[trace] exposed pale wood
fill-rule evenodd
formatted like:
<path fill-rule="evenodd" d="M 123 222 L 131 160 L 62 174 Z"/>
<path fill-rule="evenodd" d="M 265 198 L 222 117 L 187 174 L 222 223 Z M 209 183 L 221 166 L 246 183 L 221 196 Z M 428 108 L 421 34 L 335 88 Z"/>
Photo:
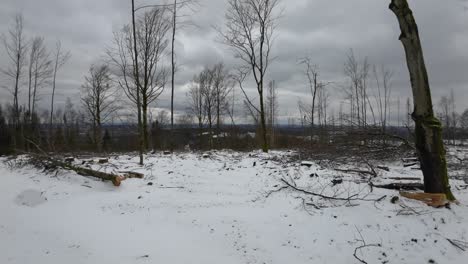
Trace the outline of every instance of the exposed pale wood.
<path fill-rule="evenodd" d="M 448 202 L 446 194 L 442 193 L 424 193 L 420 192 L 416 193 L 404 192 L 400 192 L 400 195 L 406 198 L 412 199 L 424 202 L 425 203 L 430 206 L 435 207 L 439 207 L 444 206 L 449 203 Z"/>

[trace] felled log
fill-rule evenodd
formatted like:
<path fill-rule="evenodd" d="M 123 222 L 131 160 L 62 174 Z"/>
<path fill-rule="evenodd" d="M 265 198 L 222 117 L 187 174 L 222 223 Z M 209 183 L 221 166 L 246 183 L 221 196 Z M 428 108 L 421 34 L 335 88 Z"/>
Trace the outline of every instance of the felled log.
<path fill-rule="evenodd" d="M 119 171 L 119 173 L 121 173 L 127 178 L 135 178 L 142 179 L 144 178 L 144 174 L 142 173 L 130 171 Z"/>
<path fill-rule="evenodd" d="M 424 190 L 424 185 L 421 183 L 392 183 L 388 184 L 376 185 L 372 183 L 370 183 L 370 186 L 377 188 L 389 189 L 394 190 Z"/>
<path fill-rule="evenodd" d="M 90 176 L 102 179 L 103 180 L 111 181 L 116 186 L 120 186 L 121 182 L 127 178 L 124 176 L 116 175 L 98 171 L 92 169 L 75 166 L 70 163 L 64 162 L 51 156 L 41 149 L 39 145 L 37 145 L 33 140 L 25 139 L 29 142 L 34 145 L 41 154 L 37 154 L 29 153 L 31 157 L 42 163 L 46 167 L 59 167 L 68 170 L 74 171 L 78 174 L 84 176 Z"/>
<path fill-rule="evenodd" d="M 90 176 L 102 179 L 102 180 L 111 181 L 114 185 L 115 186 L 120 186 L 121 182 L 122 181 L 126 179 L 126 177 L 107 173 L 94 170 L 88 168 L 84 168 L 76 166 L 62 166 L 58 165 L 63 168 L 66 169 L 72 170 L 74 171 L 78 174 L 84 176 Z"/>
<path fill-rule="evenodd" d="M 446 194 L 442 193 L 419 193 L 421 192 L 416 193 L 404 192 L 400 192 L 400 195 L 406 198 L 412 199 L 424 202 L 425 203 L 430 206 L 435 207 L 440 207 L 444 206 L 449 203 Z"/>
<path fill-rule="evenodd" d="M 70 163 L 59 160 L 48 155 L 30 154 L 32 158 L 41 163 L 44 167 L 55 168 L 61 168 L 66 170 L 70 170 L 74 171 L 78 174 L 84 176 L 89 176 L 98 178 L 106 181 L 110 181 L 116 186 L 120 186 L 121 182 L 127 178 L 124 176 L 112 174 L 94 170 L 89 168 L 85 168 L 78 166 L 73 165 Z"/>

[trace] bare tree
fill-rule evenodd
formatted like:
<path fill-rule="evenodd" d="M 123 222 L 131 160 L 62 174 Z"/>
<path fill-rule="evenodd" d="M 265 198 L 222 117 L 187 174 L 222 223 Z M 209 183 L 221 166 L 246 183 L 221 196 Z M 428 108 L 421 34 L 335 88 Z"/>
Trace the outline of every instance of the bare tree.
<path fill-rule="evenodd" d="M 443 131 L 447 140 L 453 144 L 455 144 L 456 130 L 458 123 L 459 116 L 456 112 L 455 97 L 454 92 L 455 91 L 451 90 L 450 95 L 441 97 L 439 103 L 439 112 L 438 114 L 444 128 Z"/>
<path fill-rule="evenodd" d="M 165 13 L 166 10 L 162 8 L 155 8 L 150 11 L 145 13 L 137 21 L 137 42 L 141 64 L 139 74 L 141 89 L 142 125 L 144 142 L 144 146 L 147 151 L 149 145 L 148 112 L 148 108 L 150 104 L 154 103 L 163 91 L 166 84 L 167 76 L 166 70 L 162 64 L 162 60 L 165 50 L 168 46 L 168 42 L 166 38 L 166 34 L 170 28 L 169 20 Z"/>
<path fill-rule="evenodd" d="M 85 77 L 85 82 L 82 87 L 82 95 L 81 99 L 85 109 L 88 114 L 93 127 L 93 137 L 94 143 L 98 151 L 102 150 L 101 138 L 102 134 L 102 124 L 108 121 L 113 113 L 117 111 L 116 96 L 116 91 L 111 83 L 109 67 L 106 65 L 92 65 L 89 70 L 89 75 Z"/>
<path fill-rule="evenodd" d="M 452 89 L 450 93 L 450 109 L 451 113 L 450 114 L 451 118 L 450 131 L 451 129 L 452 144 L 455 145 L 456 143 L 456 132 L 459 119 L 459 116 L 457 112 L 456 111 L 456 107 L 454 90 Z"/>
<path fill-rule="evenodd" d="M 273 40 L 273 35 L 277 19 L 275 12 L 280 0 L 229 0 L 227 10 L 225 16 L 226 20 L 225 24 L 226 30 L 220 33 L 225 44 L 233 48 L 236 57 L 240 59 L 243 63 L 243 72 L 250 71 L 254 78 L 259 96 L 259 101 L 260 119 L 262 139 L 262 150 L 268 153 L 267 131 L 265 115 L 264 96 L 264 79 L 271 61 L 271 51 Z"/>
<path fill-rule="evenodd" d="M 229 72 L 226 68 L 223 63 L 219 63 L 214 66 L 212 70 L 215 101 L 216 115 L 216 125 L 217 133 L 219 134 L 223 116 L 228 112 L 229 108 L 228 97 L 232 89 L 233 85 L 232 79 Z"/>
<path fill-rule="evenodd" d="M 460 119 L 460 125 L 465 136 L 467 136 L 466 135 L 468 131 L 468 109 L 464 109 L 466 110 L 461 114 Z"/>
<path fill-rule="evenodd" d="M 445 193 L 449 200 L 456 200 L 451 191 L 447 171 L 447 165 L 445 155 L 445 150 L 442 138 L 442 127 L 440 122 L 434 115 L 428 75 L 425 65 L 423 53 L 417 25 L 412 12 L 406 0 L 392 0 L 389 7 L 395 15 L 400 26 L 401 34 L 399 38 L 403 45 L 405 51 L 407 64 L 409 72 L 413 94 L 414 110 L 412 117 L 415 122 L 415 130 L 416 146 L 424 177 L 424 184 L 425 192 L 430 193 Z"/>
<path fill-rule="evenodd" d="M 13 96 L 12 115 L 12 119 L 15 129 L 19 129 L 20 117 L 19 97 L 20 89 L 20 82 L 23 75 L 23 70 L 25 66 L 26 62 L 27 43 L 23 31 L 23 18 L 22 14 L 17 14 L 15 17 L 15 22 L 12 28 L 9 30 L 7 35 L 2 35 L 2 39 L 10 64 L 7 68 L 1 69 L 1 72 L 4 74 L 8 81 L 6 88 L 10 91 Z M 13 147 L 16 147 L 16 137 L 14 137 Z"/>
<path fill-rule="evenodd" d="M 440 111 L 438 115 L 440 120 L 442 123 L 444 128 L 443 132 L 445 132 L 445 138 L 448 138 L 450 131 L 451 118 L 450 113 L 450 104 L 451 106 L 450 98 L 447 96 L 443 96 L 440 98 L 439 105 L 439 111 Z"/>
<path fill-rule="evenodd" d="M 311 131 L 313 134 L 313 131 L 315 123 L 315 110 L 316 110 L 315 106 L 319 83 L 318 78 L 319 74 L 318 70 L 318 66 L 314 65 L 312 65 L 311 59 L 308 57 L 301 60 L 301 64 L 302 64 L 306 67 L 305 73 L 307 78 L 311 96 L 312 98 L 310 107 L 306 105 L 308 104 L 300 103 L 300 104 L 303 109 L 301 110 L 305 112 L 305 116 L 308 116 L 310 121 L 311 127 Z M 309 112 L 304 108 L 310 108 L 310 113 L 306 113 Z"/>
<path fill-rule="evenodd" d="M 35 111 L 35 106 L 38 99 L 38 89 L 46 85 L 52 76 L 52 62 L 48 53 L 44 42 L 44 38 L 40 37 L 35 37 L 32 41 L 30 52 L 29 68 L 28 91 L 28 112 L 31 119 Z"/>
<path fill-rule="evenodd" d="M 363 61 L 362 64 L 358 62 L 352 49 L 347 55 L 347 59 L 345 63 L 344 68 L 345 75 L 349 78 L 350 82 L 350 86 L 345 91 L 350 101 L 351 110 L 350 117 L 350 121 L 352 125 L 356 124 L 360 128 L 365 128 L 367 125 L 368 107 L 374 116 L 373 111 L 368 94 L 367 87 L 367 82 L 369 71 L 370 66 L 366 57 Z"/>
<path fill-rule="evenodd" d="M 198 78 L 200 89 L 201 94 L 203 101 L 203 105 L 204 111 L 206 115 L 206 120 L 208 124 L 209 140 L 210 147 L 213 147 L 212 137 L 213 139 L 213 126 L 216 121 L 216 109 L 217 103 L 215 81 L 215 72 L 211 69 L 207 68 L 201 72 Z"/>
<path fill-rule="evenodd" d="M 278 99 L 277 88 L 275 81 L 270 81 L 268 85 L 268 91 L 266 100 L 267 104 L 267 114 L 268 126 L 270 138 L 270 146 L 273 147 L 275 143 L 275 130 L 277 122 L 277 117 L 279 109 Z"/>
<path fill-rule="evenodd" d="M 142 122 L 141 99 L 141 84 L 140 79 L 138 58 L 137 35 L 136 28 L 135 9 L 134 0 L 132 0 L 132 38 L 131 39 L 132 41 L 129 47 L 133 47 L 134 50 L 130 49 L 133 53 L 131 58 L 133 62 L 133 69 L 131 69 L 134 77 L 136 94 L 135 98 L 137 109 L 138 128 L 139 156 L 139 164 L 143 166 L 143 154 L 144 144 Z M 129 87 L 127 83 L 125 87 Z M 124 70 L 124 75 L 126 74 Z M 125 78 L 125 83 L 127 80 Z M 125 58 L 125 55 L 122 56 Z"/>
<path fill-rule="evenodd" d="M 51 130 L 53 122 L 54 108 L 54 104 L 56 88 L 56 84 L 57 74 L 60 68 L 70 59 L 71 55 L 69 51 L 67 52 L 63 52 L 61 47 L 61 43 L 62 42 L 58 41 L 56 43 L 56 47 L 53 56 L 53 69 L 52 84 L 51 103 L 50 112 L 49 129 Z M 51 133 L 50 130 L 49 133 Z"/>
<path fill-rule="evenodd" d="M 318 86 L 317 99 L 317 111 L 319 124 L 321 128 L 322 129 L 327 126 L 327 121 L 328 115 L 327 117 L 328 110 L 328 106 L 330 97 L 325 85 L 322 84 Z"/>
<path fill-rule="evenodd" d="M 196 76 L 189 89 L 189 91 L 187 95 L 189 100 L 189 109 L 191 114 L 196 118 L 198 125 L 199 130 L 201 135 L 206 116 L 205 112 L 204 105 L 203 97 L 201 89 L 200 82 Z"/>
<path fill-rule="evenodd" d="M 180 1 L 174 0 L 172 6 L 172 25 L 171 48 L 171 133 L 173 133 L 174 123 L 174 100 L 175 80 L 176 66 L 175 47 L 176 33 L 178 28 L 185 25 L 190 24 L 190 22 L 181 20 L 181 18 L 185 16 L 180 16 L 179 13 L 182 9 L 187 8 L 193 8 L 198 2 L 198 0 L 182 0 Z M 173 142 L 171 142 L 171 148 L 173 148 Z M 171 141 L 173 138 L 173 136 L 171 136 Z"/>
<path fill-rule="evenodd" d="M 124 92 L 129 100 L 136 105 L 138 124 L 138 133 L 140 164 L 143 164 L 143 151 L 149 147 L 148 110 L 150 104 L 154 103 L 163 91 L 167 81 L 167 72 L 162 62 L 164 52 L 168 45 L 166 35 L 170 27 L 169 21 L 164 6 L 154 6 L 151 10 L 144 13 L 136 19 L 135 10 L 132 0 L 132 22 L 131 26 L 124 26 L 122 30 L 114 33 L 114 48 L 107 50 L 107 54 L 110 59 L 110 63 L 117 82 Z"/>
<path fill-rule="evenodd" d="M 381 127 L 382 133 L 386 133 L 387 121 L 389 116 L 390 108 L 390 102 L 389 102 L 391 94 L 393 72 L 385 68 L 385 66 L 381 64 L 380 72 L 374 64 L 373 71 L 374 76 L 376 83 L 376 87 L 377 91 L 374 96 L 376 103 L 379 116 L 379 122 Z"/>

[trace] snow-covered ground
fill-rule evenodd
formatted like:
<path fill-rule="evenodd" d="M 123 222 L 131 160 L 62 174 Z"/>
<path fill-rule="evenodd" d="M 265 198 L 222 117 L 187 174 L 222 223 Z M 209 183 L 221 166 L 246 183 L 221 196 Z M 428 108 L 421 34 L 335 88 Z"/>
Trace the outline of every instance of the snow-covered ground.
<path fill-rule="evenodd" d="M 357 258 L 369 263 L 468 263 L 468 253 L 457 248 L 448 241 L 468 241 L 468 190 L 463 189 L 465 182 L 452 180 L 453 191 L 461 204 L 437 210 L 419 202 L 402 198 L 394 204 L 389 201 L 398 192 L 374 188 L 371 193 L 368 183 L 368 176 L 362 177 L 356 174 L 339 172 L 324 168 L 313 161 L 307 166 L 301 166 L 300 162 L 287 162 L 291 152 L 273 152 L 268 154 L 221 151 L 204 158 L 201 153 L 182 153 L 171 155 L 147 155 L 145 167 L 139 167 L 135 156 L 114 156 L 104 165 L 93 164 L 92 168 L 107 171 L 137 171 L 145 174 L 145 179 L 126 179 L 119 188 L 109 183 L 63 171 L 56 174 L 46 174 L 31 167 L 19 168 L 7 165 L 6 158 L 0 159 L 0 263 L 40 264 L 89 263 L 109 264 L 128 263 L 206 264 L 273 263 L 361 263 Z M 389 177 L 421 177 L 420 171 L 403 168 L 401 162 L 386 164 L 391 171 L 379 170 L 375 183 L 390 181 Z M 334 197 L 351 197 L 350 201 L 332 201 L 304 194 L 289 188 L 274 192 L 284 186 L 281 179 L 296 183 L 299 188 Z M 372 201 L 385 196 L 380 202 Z"/>

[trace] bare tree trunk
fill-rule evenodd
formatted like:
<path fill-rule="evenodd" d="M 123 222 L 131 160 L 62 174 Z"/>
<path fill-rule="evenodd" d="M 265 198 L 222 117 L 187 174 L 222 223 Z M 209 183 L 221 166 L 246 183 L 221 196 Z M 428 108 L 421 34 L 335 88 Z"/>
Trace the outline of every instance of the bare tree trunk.
<path fill-rule="evenodd" d="M 440 121 L 434 115 L 427 71 L 425 65 L 422 48 L 416 23 L 411 10 L 406 0 L 392 0 L 389 7 L 397 17 L 401 31 L 400 39 L 405 49 L 407 65 L 409 70 L 413 94 L 414 110 L 412 117 L 415 122 L 416 146 L 424 177 L 424 188 L 426 193 L 445 193 L 448 200 L 456 200 L 450 189 L 445 153 L 442 137 L 442 129 Z"/>
<path fill-rule="evenodd" d="M 260 98 L 260 111 L 261 127 L 262 147 L 262 151 L 264 152 L 268 152 L 268 148 L 267 133 L 267 129 L 265 115 L 264 106 L 263 91 L 263 80 L 261 84 L 260 84 L 262 87 L 258 90 L 261 90 L 260 94 L 259 92 Z"/>
<path fill-rule="evenodd" d="M 137 100 L 138 129 L 138 134 L 139 156 L 139 164 L 143 166 L 143 142 L 142 125 L 141 108 L 140 89 L 141 87 L 139 78 L 140 78 L 139 74 L 138 57 L 138 53 L 136 33 L 135 12 L 134 0 L 132 0 L 132 17 L 133 39 L 133 43 L 135 62 L 135 67 L 134 67 L 137 92 Z"/>
<path fill-rule="evenodd" d="M 145 151 L 147 151 L 149 148 L 149 142 L 148 123 L 148 113 L 147 115 L 148 110 L 148 106 L 146 101 L 144 97 L 143 96 L 142 109 L 142 120 L 143 138 L 143 143 Z"/>
<path fill-rule="evenodd" d="M 174 136 L 173 134 L 174 124 L 174 100 L 175 78 L 175 39 L 176 29 L 177 23 L 176 25 L 177 7 L 177 0 L 174 0 L 173 13 L 172 37 L 171 46 L 171 129 L 170 144 L 171 152 L 174 148 L 174 144 L 173 140 Z"/>

